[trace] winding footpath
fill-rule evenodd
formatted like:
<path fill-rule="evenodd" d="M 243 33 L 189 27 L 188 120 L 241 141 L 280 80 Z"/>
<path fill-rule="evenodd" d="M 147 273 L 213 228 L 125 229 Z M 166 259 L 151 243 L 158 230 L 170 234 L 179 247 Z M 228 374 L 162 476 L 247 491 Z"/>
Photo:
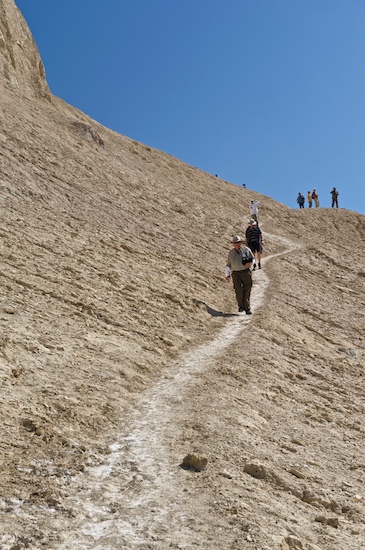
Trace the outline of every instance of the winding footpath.
<path fill-rule="evenodd" d="M 174 533 L 170 533 L 176 525 L 175 540 L 178 540 L 186 517 L 184 511 L 188 497 L 176 478 L 176 461 L 169 460 L 168 444 L 176 431 L 174 420 L 184 404 L 184 394 L 189 384 L 194 382 L 194 377 L 204 372 L 216 357 L 224 351 L 250 323 L 255 316 L 237 315 L 228 318 L 226 325 L 214 340 L 194 350 L 171 367 L 161 380 L 143 394 L 135 410 L 128 420 L 128 429 L 117 437 L 107 461 L 100 467 L 92 468 L 85 473 L 82 488 L 77 495 L 70 497 L 68 504 L 77 514 L 77 519 L 64 535 L 63 550 L 92 549 L 157 548 L 162 546 L 153 546 L 153 532 L 162 535 L 168 526 L 170 540 Z M 255 273 L 254 289 L 251 302 L 254 313 L 263 303 L 264 296 L 269 284 L 268 277 L 264 269 Z M 287 247 L 284 252 L 263 259 L 263 264 L 277 256 L 289 253 L 297 248 L 290 240 L 271 236 Z"/>

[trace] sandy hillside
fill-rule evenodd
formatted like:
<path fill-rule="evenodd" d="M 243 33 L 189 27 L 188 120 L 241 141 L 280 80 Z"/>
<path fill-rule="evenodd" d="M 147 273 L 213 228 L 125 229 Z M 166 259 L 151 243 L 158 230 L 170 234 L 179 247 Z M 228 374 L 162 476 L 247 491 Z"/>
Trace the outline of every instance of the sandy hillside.
<path fill-rule="evenodd" d="M 34 39 L 13 0 L 0 0 L 0 324 L 0 401 L 1 407 L 0 546 L 2 550 L 166 549 L 255 550 L 364 550 L 365 544 L 364 368 L 365 362 L 365 217 L 344 209 L 293 210 L 267 197 L 216 178 L 151 147 L 110 131 L 50 93 Z M 253 274 L 253 316 L 237 315 L 232 285 L 224 280 L 224 268 L 232 234 L 246 230 L 250 199 L 261 201 L 260 220 L 266 243 L 262 270 Z M 181 463 L 189 452 L 208 460 L 202 472 L 186 468 Z"/>

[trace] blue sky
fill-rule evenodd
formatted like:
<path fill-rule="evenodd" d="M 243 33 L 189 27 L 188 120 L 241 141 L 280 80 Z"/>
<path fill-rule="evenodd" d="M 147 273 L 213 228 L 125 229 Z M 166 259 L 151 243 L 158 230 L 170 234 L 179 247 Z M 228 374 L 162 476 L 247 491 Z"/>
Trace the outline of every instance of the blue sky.
<path fill-rule="evenodd" d="M 365 214 L 365 0 L 106 0 L 16 0 L 32 31 L 46 69 L 47 79 L 52 92 L 106 126 L 120 133 L 166 152 L 221 178 L 265 194 L 296 209 L 296 194 L 317 188 L 322 206 L 330 207 L 330 191 L 334 185 L 339 190 L 339 206 Z"/>

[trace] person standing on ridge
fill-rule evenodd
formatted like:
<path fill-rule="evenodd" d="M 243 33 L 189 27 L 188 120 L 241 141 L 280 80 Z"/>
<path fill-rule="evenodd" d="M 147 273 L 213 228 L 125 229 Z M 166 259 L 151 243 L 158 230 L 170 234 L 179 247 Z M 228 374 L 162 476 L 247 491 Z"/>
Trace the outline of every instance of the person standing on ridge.
<path fill-rule="evenodd" d="M 299 207 L 300 208 L 304 208 L 305 198 L 299 191 L 296 201 L 298 203 Z"/>
<path fill-rule="evenodd" d="M 250 212 L 251 218 L 253 218 L 258 224 L 258 210 L 259 204 L 260 204 L 258 200 L 251 200 L 250 207 Z"/>
<path fill-rule="evenodd" d="M 261 257 L 262 251 L 263 237 L 262 232 L 257 223 L 254 219 L 251 219 L 245 233 L 246 239 L 246 246 L 248 246 L 254 256 L 255 260 L 254 262 L 253 269 L 254 271 L 256 268 L 256 254 L 257 256 L 257 264 L 259 269 L 261 269 Z"/>
<path fill-rule="evenodd" d="M 337 209 L 338 207 L 338 196 L 339 194 L 335 187 L 334 186 L 331 192 L 332 199 L 332 203 L 331 207 L 333 208 L 335 205 Z"/>
<path fill-rule="evenodd" d="M 250 268 L 252 264 L 254 257 L 251 251 L 248 247 L 242 247 L 242 240 L 239 235 L 235 235 L 232 239 L 233 249 L 229 250 L 225 273 L 225 277 L 228 283 L 232 277 L 239 312 L 245 311 L 248 316 L 252 313 L 250 306 L 250 297 L 252 285 L 252 277 Z"/>
<path fill-rule="evenodd" d="M 313 199 L 315 203 L 315 207 L 319 207 L 319 197 L 317 193 L 316 188 L 314 188 L 312 192 L 312 199 Z"/>
<path fill-rule="evenodd" d="M 307 192 L 308 208 L 312 208 L 312 196 L 310 191 Z"/>

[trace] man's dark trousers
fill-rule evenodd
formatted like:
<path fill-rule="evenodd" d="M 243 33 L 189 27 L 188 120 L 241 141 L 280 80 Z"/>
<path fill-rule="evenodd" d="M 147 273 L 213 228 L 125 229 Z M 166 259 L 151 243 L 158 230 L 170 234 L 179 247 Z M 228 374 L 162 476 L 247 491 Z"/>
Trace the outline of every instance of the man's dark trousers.
<path fill-rule="evenodd" d="M 246 312 L 250 310 L 250 298 L 252 283 L 252 277 L 250 269 L 246 269 L 239 271 L 233 271 L 232 276 L 238 307 L 243 309 Z"/>

